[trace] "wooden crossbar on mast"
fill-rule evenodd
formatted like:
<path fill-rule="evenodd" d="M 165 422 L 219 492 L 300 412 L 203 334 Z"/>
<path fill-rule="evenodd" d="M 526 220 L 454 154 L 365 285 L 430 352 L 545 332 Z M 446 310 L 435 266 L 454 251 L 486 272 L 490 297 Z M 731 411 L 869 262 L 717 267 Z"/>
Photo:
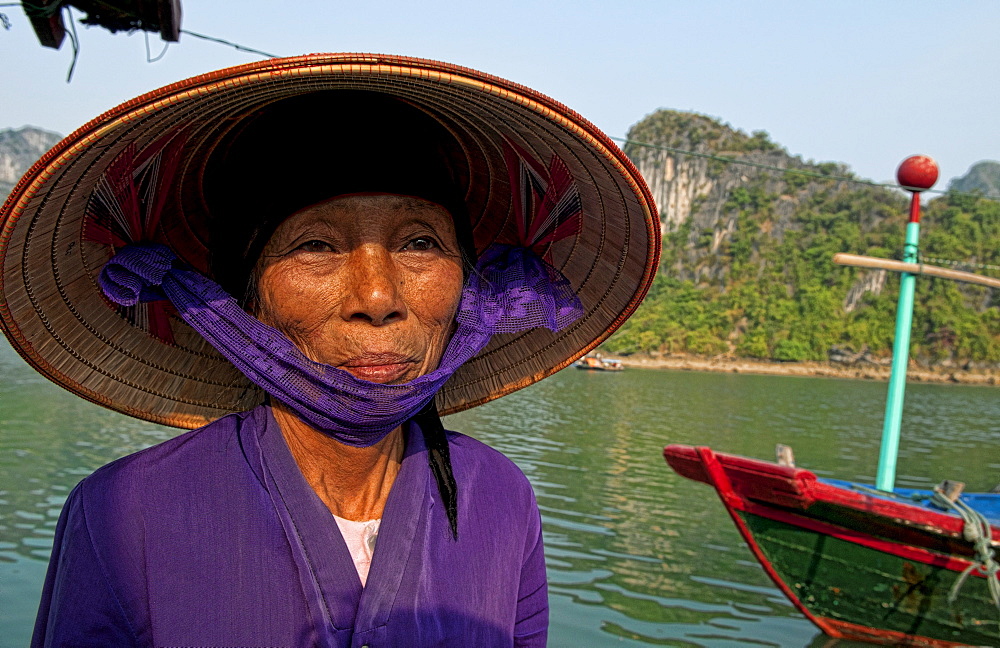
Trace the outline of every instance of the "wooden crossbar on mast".
<path fill-rule="evenodd" d="M 833 256 L 833 261 L 840 265 L 887 270 L 891 271 L 930 276 L 987 286 L 994 288 L 1000 288 L 1000 279 L 980 275 L 973 273 L 920 263 L 911 263 L 874 257 L 844 253 L 838 253 Z"/>

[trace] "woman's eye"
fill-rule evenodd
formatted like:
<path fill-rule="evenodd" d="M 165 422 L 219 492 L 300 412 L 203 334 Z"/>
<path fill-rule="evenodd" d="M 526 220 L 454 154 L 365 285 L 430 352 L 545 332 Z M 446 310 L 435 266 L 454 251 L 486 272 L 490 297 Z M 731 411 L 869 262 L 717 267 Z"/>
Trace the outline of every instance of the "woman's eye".
<path fill-rule="evenodd" d="M 333 248 L 330 244 L 320 240 L 309 240 L 299 245 L 296 249 L 305 252 L 315 253 L 322 252 L 332 252 Z"/>
<path fill-rule="evenodd" d="M 433 238 L 427 237 L 418 237 L 408 242 L 404 249 L 410 251 L 426 251 L 434 249 L 438 247 L 437 243 Z"/>

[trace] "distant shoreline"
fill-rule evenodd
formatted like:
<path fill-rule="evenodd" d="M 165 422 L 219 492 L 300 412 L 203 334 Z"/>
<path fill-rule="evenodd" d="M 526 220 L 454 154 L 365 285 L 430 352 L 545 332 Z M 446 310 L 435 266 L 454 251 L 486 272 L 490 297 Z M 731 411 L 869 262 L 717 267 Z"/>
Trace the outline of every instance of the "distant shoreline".
<path fill-rule="evenodd" d="M 810 376 L 882 381 L 887 381 L 891 371 L 888 365 L 823 363 L 819 362 L 783 362 L 758 360 L 743 358 L 705 357 L 690 355 L 675 355 L 656 357 L 643 355 L 619 356 L 603 354 L 606 358 L 619 360 L 627 367 L 689 371 L 794 376 Z M 1000 386 L 1000 370 L 978 370 L 968 371 L 956 368 L 930 368 L 917 366 L 911 363 L 907 375 L 908 381 L 919 382 Z"/>

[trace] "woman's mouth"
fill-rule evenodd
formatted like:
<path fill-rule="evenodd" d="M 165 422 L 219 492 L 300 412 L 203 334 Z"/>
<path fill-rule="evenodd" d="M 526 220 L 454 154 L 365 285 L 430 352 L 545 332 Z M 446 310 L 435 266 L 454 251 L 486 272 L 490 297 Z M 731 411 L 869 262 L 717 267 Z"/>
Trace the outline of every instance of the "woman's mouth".
<path fill-rule="evenodd" d="M 413 360 L 405 356 L 393 353 L 369 353 L 349 359 L 340 366 L 359 379 L 377 383 L 387 384 L 397 381 L 405 376 L 412 366 Z"/>

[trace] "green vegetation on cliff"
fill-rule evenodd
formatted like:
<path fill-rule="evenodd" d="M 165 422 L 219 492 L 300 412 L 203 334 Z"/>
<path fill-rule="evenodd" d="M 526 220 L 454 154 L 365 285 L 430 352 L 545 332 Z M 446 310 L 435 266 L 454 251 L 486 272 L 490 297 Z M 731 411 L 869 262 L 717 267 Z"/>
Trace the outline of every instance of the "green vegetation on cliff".
<path fill-rule="evenodd" d="M 660 270 L 648 297 L 635 315 L 603 347 L 618 354 L 680 352 L 791 361 L 824 361 L 834 346 L 890 357 L 899 275 L 836 266 L 831 259 L 837 251 L 899 259 L 903 245 L 909 199 L 900 192 L 843 180 L 846 169 L 834 164 L 812 165 L 790 157 L 759 132 L 750 137 L 707 118 L 660 111 L 654 125 L 634 129 L 629 138 L 675 146 L 697 140 L 715 145 L 707 150 L 777 151 L 787 172 L 748 172 L 746 167 L 712 161 L 729 169 L 714 169 L 724 192 L 704 190 L 692 200 L 690 216 L 666 229 Z M 912 352 L 921 363 L 1000 364 L 1000 291 L 921 276 L 918 282 Z M 923 213 L 922 256 L 1000 266 L 1000 202 L 951 193 L 930 201 Z M 629 151 L 645 174 L 651 166 L 650 159 L 637 156 Z M 796 169 L 832 176 L 828 179 L 797 174 Z"/>

